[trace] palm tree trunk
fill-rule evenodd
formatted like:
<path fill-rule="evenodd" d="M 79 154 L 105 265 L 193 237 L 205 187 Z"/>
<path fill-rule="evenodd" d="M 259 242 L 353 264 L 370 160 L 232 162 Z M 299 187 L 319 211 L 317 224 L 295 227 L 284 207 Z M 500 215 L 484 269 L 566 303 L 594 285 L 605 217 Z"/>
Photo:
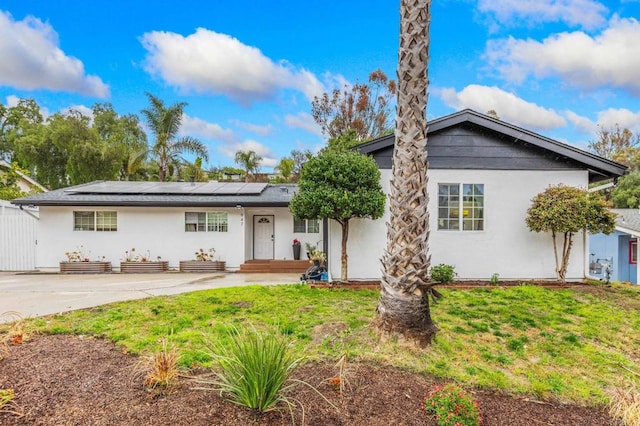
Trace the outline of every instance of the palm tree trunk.
<path fill-rule="evenodd" d="M 389 204 L 391 216 L 387 227 L 387 246 L 382 258 L 383 272 L 376 324 L 383 333 L 398 333 L 420 344 L 428 344 L 436 334 L 437 328 L 431 319 L 428 296 L 431 288 L 428 279 L 430 256 L 428 252 L 429 223 L 427 183 L 427 136 L 426 115 L 428 79 L 427 75 L 431 0 L 401 0 L 401 27 L 398 69 L 398 97 L 396 117 L 395 143 Z"/>

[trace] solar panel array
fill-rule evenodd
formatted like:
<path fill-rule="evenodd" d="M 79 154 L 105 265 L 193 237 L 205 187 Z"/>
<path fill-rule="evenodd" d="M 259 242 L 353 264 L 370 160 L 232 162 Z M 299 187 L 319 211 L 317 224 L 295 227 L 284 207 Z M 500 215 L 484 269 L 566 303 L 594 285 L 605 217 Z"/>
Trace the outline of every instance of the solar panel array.
<path fill-rule="evenodd" d="M 145 194 L 150 195 L 159 194 L 186 195 L 259 195 L 267 187 L 267 183 L 223 182 L 140 182 L 118 181 L 106 181 L 93 183 L 65 190 L 68 194 Z"/>

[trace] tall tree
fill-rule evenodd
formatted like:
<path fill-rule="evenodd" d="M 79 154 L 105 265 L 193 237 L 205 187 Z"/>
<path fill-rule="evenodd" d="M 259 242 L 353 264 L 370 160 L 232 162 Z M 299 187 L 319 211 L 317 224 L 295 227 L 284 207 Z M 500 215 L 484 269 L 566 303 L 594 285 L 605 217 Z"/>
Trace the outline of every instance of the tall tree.
<path fill-rule="evenodd" d="M 208 162 L 208 155 L 206 146 L 199 140 L 189 136 L 178 136 L 183 118 L 183 111 L 187 103 L 179 102 L 169 106 L 165 106 L 164 102 L 152 94 L 146 93 L 150 104 L 149 108 L 143 109 L 142 113 L 155 139 L 151 149 L 151 154 L 159 168 L 158 176 L 160 181 L 166 181 L 170 168 L 178 168 L 183 160 L 181 156 L 184 152 L 196 155 Z"/>
<path fill-rule="evenodd" d="M 254 150 L 250 150 L 248 151 L 237 151 L 235 154 L 235 163 L 239 165 L 244 169 L 245 173 L 245 182 L 249 182 L 250 178 L 259 172 L 262 159 Z"/>
<path fill-rule="evenodd" d="M 612 194 L 612 200 L 615 208 L 640 208 L 640 170 L 633 170 L 632 172 L 620 178 Z"/>
<path fill-rule="evenodd" d="M 120 180 L 140 179 L 140 172 L 149 154 L 146 135 L 141 127 L 138 116 L 133 114 L 120 115 L 115 111 L 110 103 L 98 103 L 93 106 L 93 127 L 96 131 L 100 139 L 106 146 L 105 155 L 109 157 L 116 157 L 119 164 L 119 168 L 116 178 Z"/>
<path fill-rule="evenodd" d="M 294 162 L 294 166 L 293 173 L 298 175 L 301 173 L 302 167 L 309 159 L 313 158 L 313 153 L 308 149 L 303 151 L 299 150 L 292 150 L 290 155 Z"/>
<path fill-rule="evenodd" d="M 293 158 L 285 157 L 280 160 L 279 164 L 275 167 L 275 171 L 279 172 L 279 176 L 283 182 L 289 182 L 292 180 L 293 172 L 295 165 Z"/>
<path fill-rule="evenodd" d="M 389 80 L 384 72 L 378 69 L 369 74 L 369 84 L 363 84 L 359 83 L 352 86 L 345 86 L 342 91 L 335 88 L 331 94 L 325 93 L 319 97 L 314 97 L 312 104 L 312 115 L 316 123 L 320 125 L 323 134 L 329 138 L 336 138 L 350 130 L 354 130 L 358 141 L 362 141 L 380 136 L 388 128 L 389 114 L 389 103 L 396 92 L 396 84 L 394 80 Z"/>
<path fill-rule="evenodd" d="M 0 159 L 3 158 L 9 162 L 16 161 L 24 168 L 28 168 L 28 164 L 19 157 L 20 143 L 26 141 L 33 144 L 35 138 L 41 137 L 44 120 L 39 107 L 35 100 L 31 99 L 20 99 L 16 105 L 11 107 L 6 107 L 0 103 Z"/>
<path fill-rule="evenodd" d="M 559 280 L 564 282 L 566 277 L 574 235 L 581 231 L 609 234 L 615 230 L 615 214 L 610 211 L 602 198 L 596 193 L 591 193 L 583 189 L 567 186 L 559 185 L 547 188 L 544 192 L 537 194 L 527 212 L 526 223 L 530 230 L 536 232 L 550 232 L 552 237 L 556 268 L 556 275 Z"/>
<path fill-rule="evenodd" d="M 289 209 L 295 217 L 302 219 L 332 219 L 340 224 L 342 233 L 341 244 L 341 280 L 345 282 L 348 278 L 348 261 L 347 248 L 350 220 L 354 218 L 365 218 L 376 219 L 381 217 L 384 212 L 385 196 L 380 185 L 380 172 L 376 163 L 372 158 L 354 151 L 345 151 L 325 150 L 307 162 L 302 170 L 301 176 L 298 184 L 299 190 L 290 202 Z"/>
<path fill-rule="evenodd" d="M 428 252 L 429 222 L 427 182 L 427 134 L 426 115 L 428 80 L 428 58 L 431 0 L 401 0 L 400 45 L 397 77 L 399 82 L 396 114 L 395 145 L 393 156 L 392 177 L 390 191 L 390 218 L 387 229 L 387 245 L 382 258 L 383 269 L 376 323 L 383 333 L 399 333 L 423 345 L 429 343 L 438 331 L 431 318 L 428 295 L 435 294 L 427 278 L 430 264 L 430 256 Z"/>
<path fill-rule="evenodd" d="M 638 154 L 638 145 L 640 138 L 634 136 L 632 132 L 626 128 L 622 128 L 617 124 L 610 128 L 600 127 L 598 133 L 598 140 L 590 142 L 588 147 L 591 151 L 600 156 L 609 159 L 631 166 L 631 162 Z"/>

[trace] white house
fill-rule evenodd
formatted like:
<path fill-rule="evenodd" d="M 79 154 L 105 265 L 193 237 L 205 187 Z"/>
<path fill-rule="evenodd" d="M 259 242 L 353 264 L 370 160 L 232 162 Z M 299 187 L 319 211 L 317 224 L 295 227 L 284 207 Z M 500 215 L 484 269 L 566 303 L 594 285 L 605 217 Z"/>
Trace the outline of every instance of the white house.
<path fill-rule="evenodd" d="M 463 110 L 428 123 L 428 183 L 430 223 L 429 245 L 432 265 L 443 263 L 453 265 L 461 279 L 488 279 L 496 272 L 501 279 L 555 279 L 554 254 L 550 235 L 530 232 L 524 221 L 533 197 L 551 185 L 562 184 L 586 188 L 589 183 L 619 177 L 627 171 L 625 166 L 471 110 Z M 388 214 L 376 221 L 358 220 L 351 225 L 348 242 L 349 276 L 379 278 L 381 274 L 380 260 L 386 243 L 386 226 Z M 394 136 L 388 135 L 358 146 L 360 151 L 375 158 L 381 170 L 383 190 L 389 194 Z M 588 271 L 588 238 L 583 235 L 574 242 L 567 279 L 582 279 Z M 333 276 L 339 272 L 340 250 L 340 226 L 329 222 L 329 257 Z"/>
<path fill-rule="evenodd" d="M 215 247 L 217 256 L 232 270 L 253 259 L 293 259 L 292 240 L 315 244 L 327 251 L 331 276 L 340 276 L 340 225 L 330 221 L 294 220 L 287 207 L 297 188 L 294 184 L 226 183 L 95 182 L 14 200 L 14 204 L 40 207 L 38 267 L 55 269 L 66 253 L 82 246 L 91 258 L 105 257 L 117 266 L 125 251 L 135 247 L 136 251 L 169 260 L 170 267 L 177 267 L 179 261 L 194 258 L 195 250 Z M 590 182 L 619 177 L 626 172 L 625 166 L 470 110 L 469 109 L 429 122 L 428 143 L 431 236 L 429 242 L 432 264 L 453 264 L 461 278 L 488 278 L 496 272 L 503 279 L 541 279 L 554 277 L 554 258 L 550 235 L 532 233 L 526 228 L 525 217 L 532 198 L 550 185 L 560 184 L 586 187 Z M 380 278 L 380 259 L 386 243 L 387 214 L 379 220 L 356 219 L 351 222 L 348 244 L 349 278 Z M 381 168 L 383 190 L 389 191 L 394 137 L 386 136 L 359 146 L 360 151 L 373 156 Z M 587 237 L 575 241 L 567 279 L 583 278 L 588 267 Z"/>
<path fill-rule="evenodd" d="M 127 251 L 134 249 L 139 253 L 168 260 L 170 268 L 177 268 L 180 260 L 194 260 L 196 250 L 216 248 L 216 258 L 226 261 L 228 269 L 238 269 L 246 259 L 293 259 L 292 239 L 315 244 L 321 239 L 321 222 L 316 220 L 294 221 L 287 207 L 296 188 L 293 184 L 269 185 L 265 183 L 177 182 L 108 182 L 100 181 L 53 191 L 16 200 L 15 204 L 40 206 L 40 239 L 38 247 L 38 267 L 43 268 L 56 268 L 67 252 L 81 250 L 91 259 L 105 259 L 117 267 Z"/>

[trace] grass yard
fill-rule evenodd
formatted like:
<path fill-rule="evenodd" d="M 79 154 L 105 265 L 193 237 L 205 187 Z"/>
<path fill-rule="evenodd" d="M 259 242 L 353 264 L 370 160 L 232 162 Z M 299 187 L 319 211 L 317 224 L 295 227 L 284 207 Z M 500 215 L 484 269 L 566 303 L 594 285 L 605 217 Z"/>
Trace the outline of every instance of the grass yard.
<path fill-rule="evenodd" d="M 25 321 L 25 327 L 30 333 L 98 335 L 113 340 L 135 355 L 159 352 L 164 338 L 178 347 L 182 367 L 207 366 L 213 364 L 207 345 L 225 338 L 230 327 L 251 324 L 259 328 L 265 325 L 276 326 L 293 340 L 299 355 L 311 360 L 327 359 L 336 360 L 346 352 L 350 358 L 389 364 L 408 370 L 455 380 L 464 385 L 494 388 L 587 405 L 603 404 L 608 401 L 607 393 L 615 386 L 640 383 L 640 289 L 632 286 L 596 287 L 556 290 L 526 285 L 493 290 L 485 289 L 460 290 L 441 288 L 445 298 L 432 307 L 432 316 L 441 330 L 431 347 L 421 350 L 393 341 L 379 343 L 374 330 L 369 326 L 377 305 L 377 291 L 360 291 L 311 289 L 304 285 L 285 285 L 270 287 L 249 287 L 212 290 L 112 304 L 92 309 Z M 0 326 L 0 333 L 8 329 L 7 324 Z"/>

